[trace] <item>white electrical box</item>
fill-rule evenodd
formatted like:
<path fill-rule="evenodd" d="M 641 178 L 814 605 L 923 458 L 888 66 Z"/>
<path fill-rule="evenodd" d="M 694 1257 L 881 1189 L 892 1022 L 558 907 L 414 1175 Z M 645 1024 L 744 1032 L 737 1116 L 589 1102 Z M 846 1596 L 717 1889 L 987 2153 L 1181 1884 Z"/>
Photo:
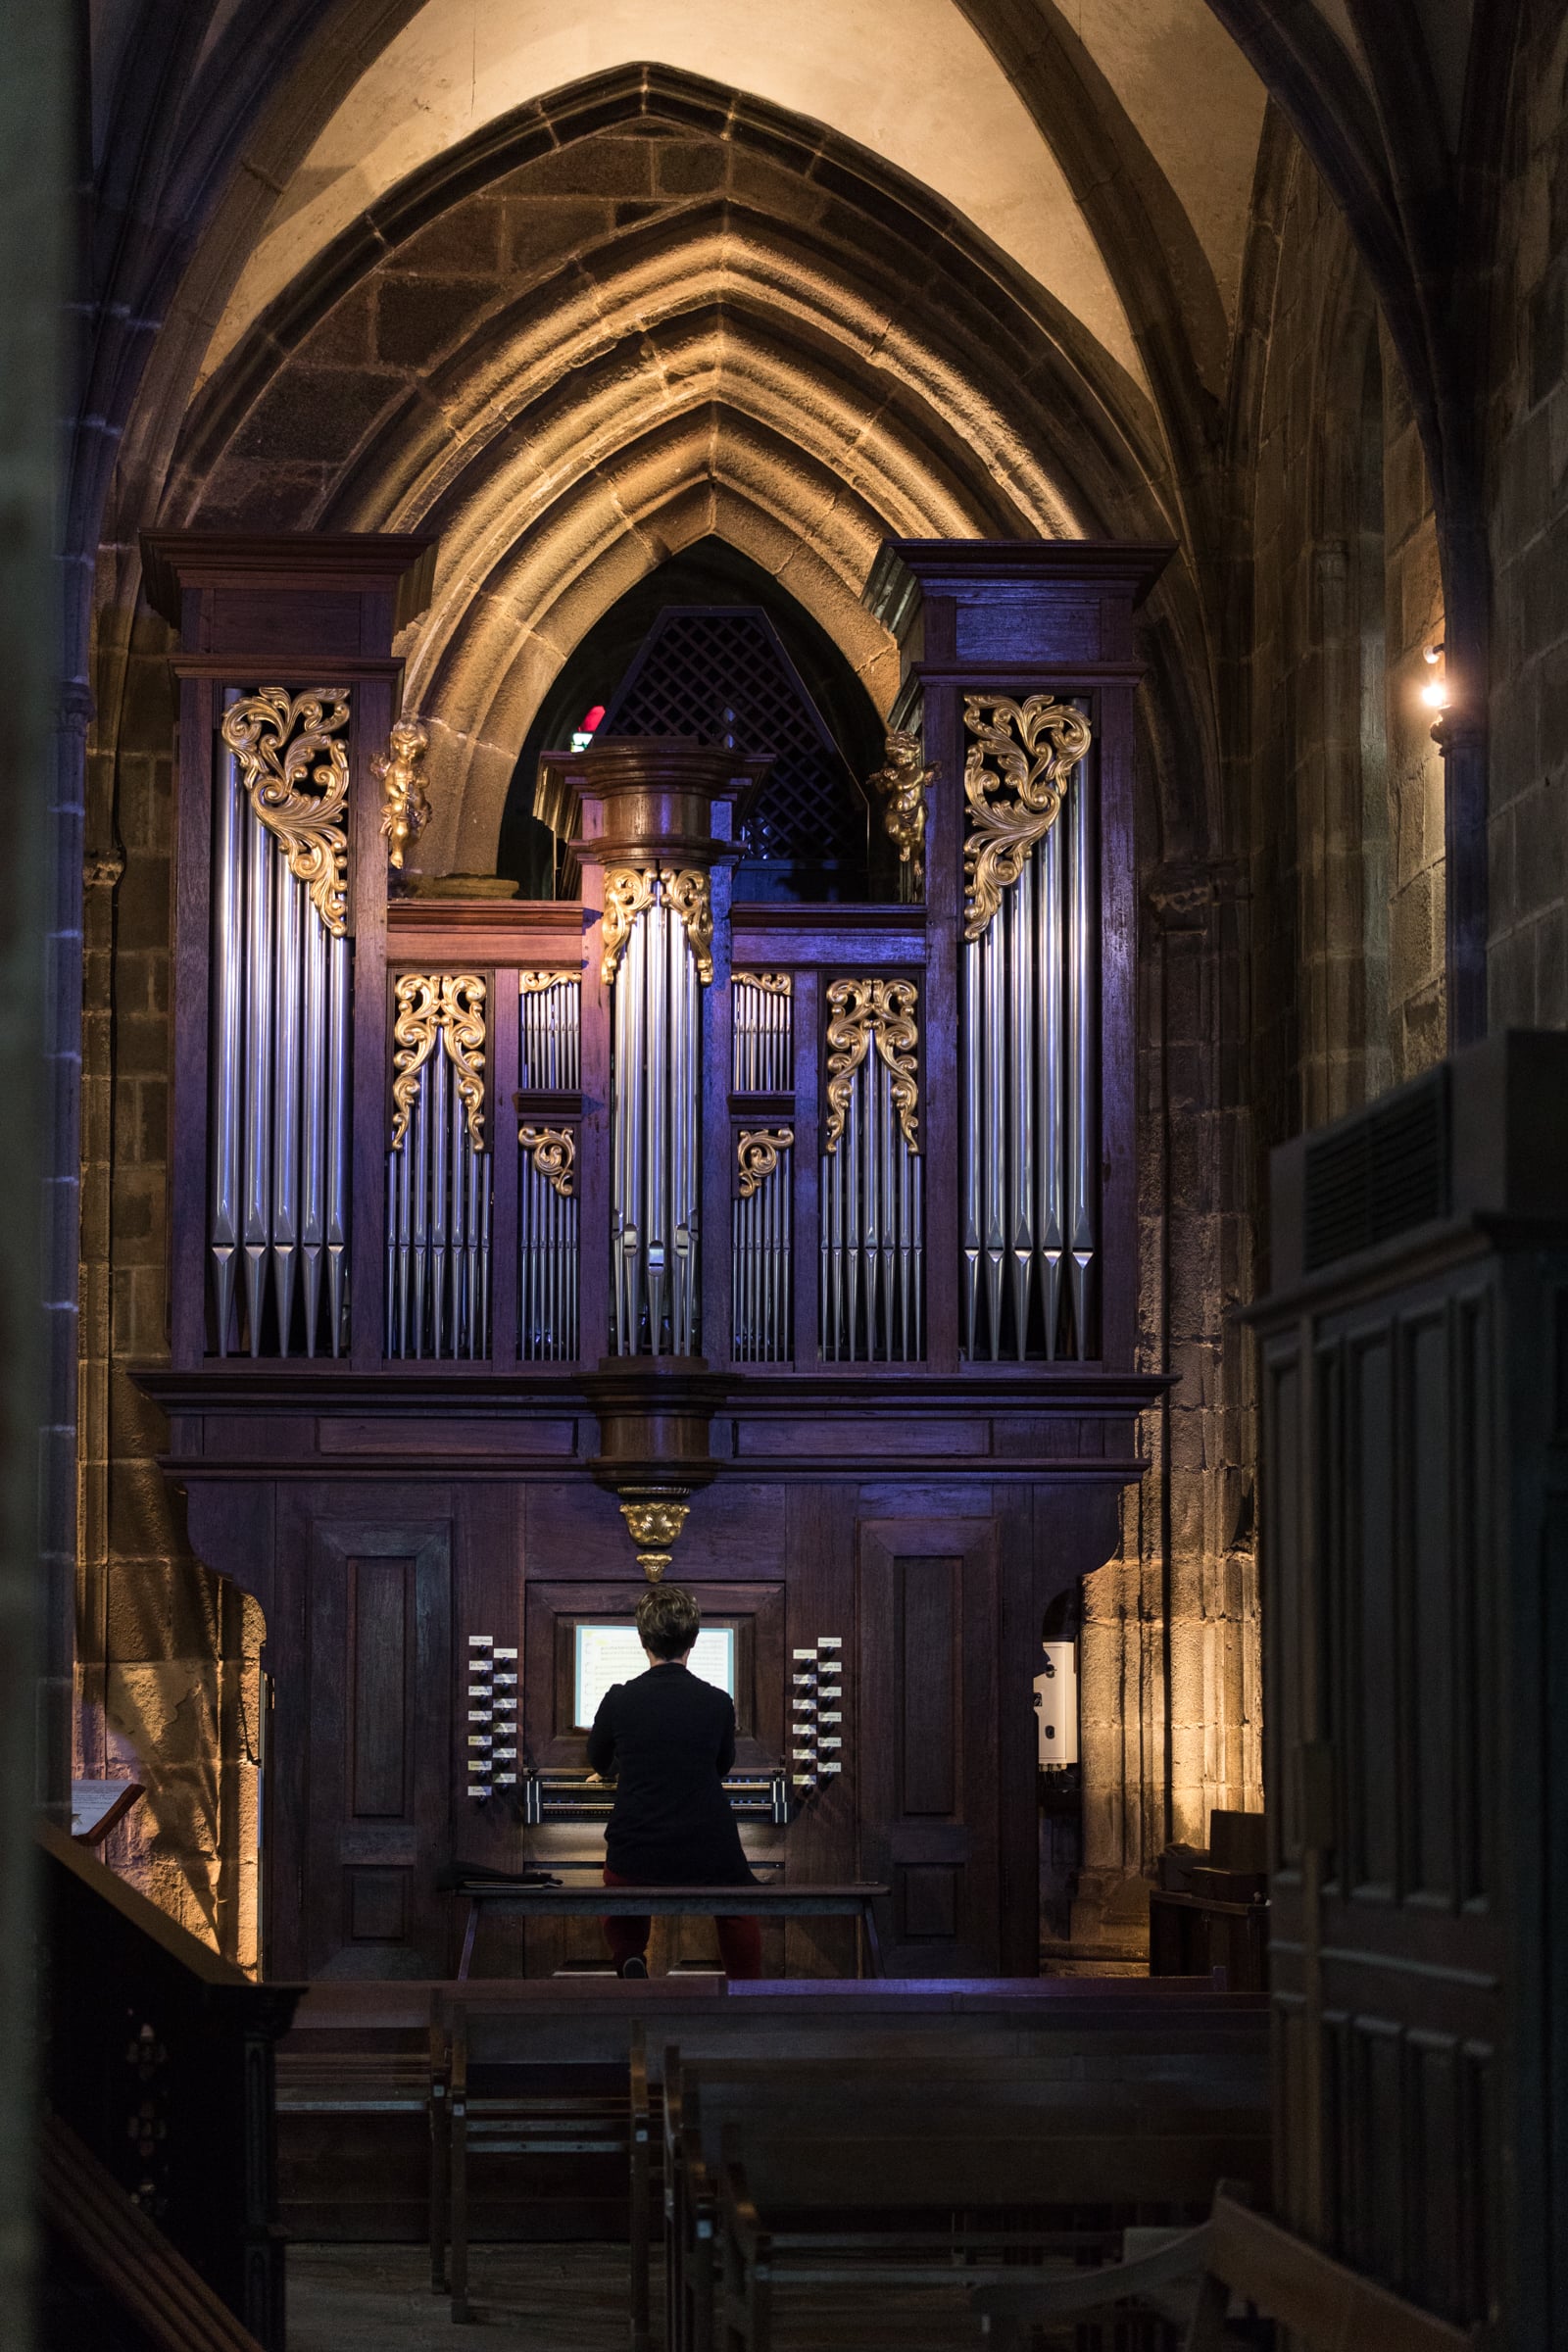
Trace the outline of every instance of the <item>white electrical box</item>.
<path fill-rule="evenodd" d="M 1039 1765 L 1046 1770 L 1075 1765 L 1079 1761 L 1076 1647 L 1072 1642 L 1043 1642 L 1044 1670 L 1034 1681 L 1034 1701 L 1037 1717 Z"/>

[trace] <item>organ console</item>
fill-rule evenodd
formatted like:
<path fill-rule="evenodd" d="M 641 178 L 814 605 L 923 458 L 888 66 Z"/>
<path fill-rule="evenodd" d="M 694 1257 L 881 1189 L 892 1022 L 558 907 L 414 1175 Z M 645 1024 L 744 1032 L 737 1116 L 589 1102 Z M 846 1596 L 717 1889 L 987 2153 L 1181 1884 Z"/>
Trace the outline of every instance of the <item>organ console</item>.
<path fill-rule="evenodd" d="M 394 636 L 423 609 L 435 549 L 425 537 L 151 535 L 150 592 L 181 636 L 171 1360 L 136 1374 L 170 1418 L 169 1474 L 185 1492 L 194 1548 L 262 1602 L 276 1701 L 268 1784 L 268 1967 L 282 1974 L 442 1975 L 453 1963 L 441 1871 L 590 1859 L 604 1797 L 588 1787 L 580 1696 L 593 1637 L 628 1623 L 642 1581 L 672 1573 L 696 1589 L 738 1705 L 737 1806 L 757 1859 L 804 1880 L 884 1879 L 895 1888 L 882 1938 L 895 1974 L 1036 1972 L 1034 1672 L 1046 1605 L 1116 1550 L 1119 1492 L 1142 1472 L 1136 1417 L 1159 1388 L 1135 1365 L 1133 617 L 1165 551 L 1083 543 L 890 542 L 866 598 L 905 658 L 873 815 L 898 850 L 883 902 L 739 898 L 769 782 L 768 746 L 626 735 L 549 755 L 539 790 L 582 896 L 542 902 L 409 893 L 397 870 L 443 777 L 401 701 Z M 808 1921 L 769 1927 L 778 1972 L 849 1967 L 848 1930 Z M 534 1973 L 589 1956 L 585 1928 L 516 1922 L 509 1963 Z"/>

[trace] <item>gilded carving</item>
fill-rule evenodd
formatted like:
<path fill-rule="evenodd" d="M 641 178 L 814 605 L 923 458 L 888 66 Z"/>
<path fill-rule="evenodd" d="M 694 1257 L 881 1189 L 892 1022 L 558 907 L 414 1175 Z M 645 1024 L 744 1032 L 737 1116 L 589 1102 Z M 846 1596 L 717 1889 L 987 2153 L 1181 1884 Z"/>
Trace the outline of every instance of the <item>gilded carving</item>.
<path fill-rule="evenodd" d="M 867 787 L 885 802 L 884 826 L 899 851 L 901 865 L 906 869 L 909 899 L 917 901 L 924 897 L 925 844 L 929 807 L 929 788 L 939 772 L 935 764 L 923 764 L 920 738 L 913 730 L 898 729 L 889 731 L 885 740 L 885 764 L 867 778 Z"/>
<path fill-rule="evenodd" d="M 610 867 L 605 871 L 605 904 L 602 938 L 602 982 L 607 986 L 613 982 L 636 916 L 654 904 L 655 868 Z"/>
<path fill-rule="evenodd" d="M 965 761 L 964 788 L 971 820 L 964 853 L 966 883 L 964 938 L 971 941 L 982 936 L 994 917 L 1004 890 L 1014 885 L 1033 847 L 1058 816 L 1072 769 L 1083 760 L 1092 742 L 1088 721 L 1078 710 L 1046 692 L 1019 702 L 1006 697 L 965 696 L 964 724 L 973 738 Z"/>
<path fill-rule="evenodd" d="M 569 1128 L 555 1129 L 523 1123 L 518 1130 L 518 1144 L 530 1154 L 534 1170 L 546 1179 L 560 1197 L 572 1197 L 575 1156 L 575 1139 Z"/>
<path fill-rule="evenodd" d="M 405 851 L 422 833 L 430 814 L 430 804 L 418 772 L 428 749 L 428 729 L 416 718 L 401 717 L 390 728 L 388 753 L 370 760 L 371 773 L 382 788 L 380 830 L 389 843 L 388 856 L 392 867 L 403 869 Z"/>
<path fill-rule="evenodd" d="M 344 820 L 349 789 L 347 751 L 340 737 L 351 716 L 348 696 L 307 692 L 294 697 L 283 687 L 269 686 L 236 702 L 222 713 L 220 740 L 234 756 L 254 812 L 280 845 L 291 874 L 306 886 L 318 915 L 329 932 L 340 937 L 346 932 L 347 846 Z"/>
<path fill-rule="evenodd" d="M 892 1076 L 892 1097 L 908 1152 L 918 1152 L 917 991 L 914 982 L 864 977 L 835 980 L 827 990 L 828 1113 L 825 1152 L 835 1153 L 843 1130 L 857 1073 L 873 1044 Z"/>
<path fill-rule="evenodd" d="M 674 1500 L 621 1502 L 620 1507 L 637 1550 L 638 1561 L 649 1583 L 660 1582 L 670 1563 L 672 1545 L 679 1536 L 689 1514 L 689 1504 Z"/>
<path fill-rule="evenodd" d="M 483 1151 L 483 1082 L 486 982 L 475 974 L 462 974 L 442 979 L 443 1042 L 452 1064 L 459 1097 L 464 1105 L 469 1137 L 475 1151 Z"/>
<path fill-rule="evenodd" d="M 453 1068 L 459 1098 L 464 1106 L 469 1138 L 475 1151 L 483 1151 L 483 1083 L 486 982 L 475 974 L 436 975 L 402 973 L 395 984 L 393 1112 L 391 1150 L 402 1149 L 420 1084 L 420 1073 L 439 1037 Z"/>
<path fill-rule="evenodd" d="M 695 868 L 678 869 L 663 867 L 660 876 L 665 902 L 679 917 L 685 926 L 701 982 L 711 983 L 713 972 L 711 947 L 713 932 L 710 877 L 706 871 Z"/>
<path fill-rule="evenodd" d="M 518 973 L 520 995 L 542 994 L 559 985 L 579 982 L 580 974 L 573 971 L 552 969 L 548 970 L 525 970 Z"/>
<path fill-rule="evenodd" d="M 793 976 L 788 973 L 748 972 L 736 972 L 734 978 L 737 985 L 747 985 L 767 994 L 790 999 L 793 993 Z"/>
<path fill-rule="evenodd" d="M 740 1131 L 737 1142 L 738 1181 L 739 1198 L 751 1198 L 776 1172 L 780 1152 L 793 1146 L 794 1136 L 790 1128 L 775 1130 Z"/>

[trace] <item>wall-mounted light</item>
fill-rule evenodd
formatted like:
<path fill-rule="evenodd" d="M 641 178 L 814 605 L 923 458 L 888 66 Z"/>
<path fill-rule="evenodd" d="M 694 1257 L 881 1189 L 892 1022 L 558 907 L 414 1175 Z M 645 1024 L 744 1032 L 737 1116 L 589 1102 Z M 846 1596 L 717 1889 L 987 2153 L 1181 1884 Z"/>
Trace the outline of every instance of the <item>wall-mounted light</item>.
<path fill-rule="evenodd" d="M 1446 709 L 1448 700 L 1446 677 L 1445 645 L 1440 641 L 1424 649 L 1423 660 L 1434 673 L 1420 691 L 1420 699 L 1429 710 L 1440 712 Z"/>

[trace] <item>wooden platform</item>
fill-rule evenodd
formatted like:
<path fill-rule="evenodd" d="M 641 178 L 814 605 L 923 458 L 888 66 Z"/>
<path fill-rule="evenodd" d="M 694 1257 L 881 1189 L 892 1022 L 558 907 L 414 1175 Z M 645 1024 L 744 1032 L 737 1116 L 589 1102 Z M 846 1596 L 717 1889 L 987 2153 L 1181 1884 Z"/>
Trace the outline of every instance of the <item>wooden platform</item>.
<path fill-rule="evenodd" d="M 860 2053 L 870 2039 L 912 2056 L 939 2041 L 944 2059 L 1017 2054 L 1057 2063 L 1074 2081 L 1152 2079 L 1185 2066 L 1232 2081 L 1238 2099 L 1264 2105 L 1267 2095 L 1267 2004 L 1261 1995 L 1214 1994 L 1205 1983 L 1177 1980 L 784 1980 L 727 1986 L 721 1978 L 671 1977 L 636 1983 L 590 1976 L 468 1983 L 325 1981 L 309 1987 L 278 2057 L 281 2217 L 291 2238 L 315 2241 L 421 2242 L 428 2225 L 428 2034 L 435 1993 L 482 2004 L 492 2023 L 486 2044 L 541 2090 L 591 2090 L 624 2083 L 633 2026 L 644 2027 L 653 2082 L 662 2084 L 664 2048 L 676 2044 L 686 2058 L 751 2057 L 828 2061 Z M 625 2237 L 627 2186 L 619 2167 L 587 2156 L 551 2162 L 498 2160 L 474 2186 L 472 2237 L 499 2243 Z"/>

